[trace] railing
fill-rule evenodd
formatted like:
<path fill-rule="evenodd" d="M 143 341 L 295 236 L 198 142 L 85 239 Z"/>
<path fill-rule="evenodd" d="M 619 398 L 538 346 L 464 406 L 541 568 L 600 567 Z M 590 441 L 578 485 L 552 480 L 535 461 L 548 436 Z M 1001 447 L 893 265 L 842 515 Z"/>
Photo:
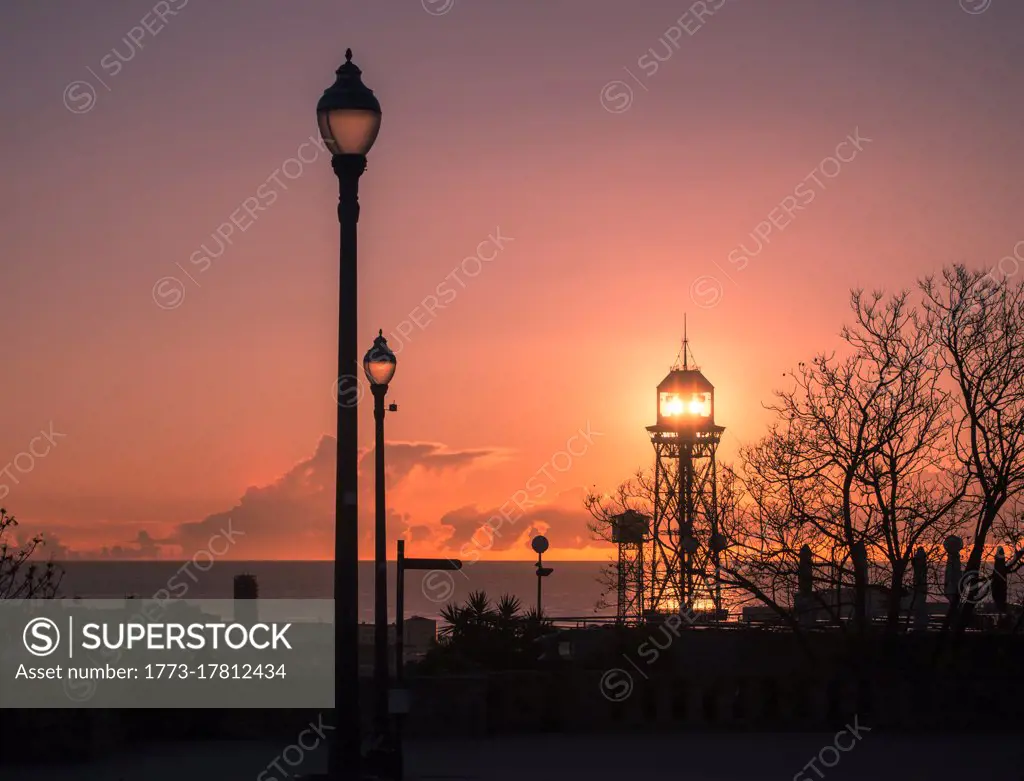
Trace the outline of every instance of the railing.
<path fill-rule="evenodd" d="M 556 675 L 510 672 L 460 680 L 450 689 L 443 678 L 432 680 L 427 691 L 413 690 L 413 707 L 407 723 L 410 735 L 468 735 L 534 732 L 613 732 L 634 729 L 708 729 L 835 730 L 856 719 L 867 727 L 908 728 L 991 729 L 994 722 L 1002 728 L 1024 725 L 1024 683 L 1003 681 L 998 691 L 987 677 L 916 681 L 898 677 L 864 681 L 848 677 L 688 676 L 652 676 L 646 681 L 637 676 L 627 689 L 604 690 L 602 672 L 575 672 Z"/>

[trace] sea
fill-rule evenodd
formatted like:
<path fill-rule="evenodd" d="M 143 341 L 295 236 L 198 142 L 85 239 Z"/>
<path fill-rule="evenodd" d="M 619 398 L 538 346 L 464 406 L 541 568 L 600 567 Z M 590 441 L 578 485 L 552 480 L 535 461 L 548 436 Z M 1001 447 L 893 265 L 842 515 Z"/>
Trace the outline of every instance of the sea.
<path fill-rule="evenodd" d="M 325 600 L 333 597 L 333 562 L 327 561 L 80 561 L 57 562 L 63 573 L 57 596 L 67 598 L 118 600 L 128 598 L 146 599 L 217 600 L 232 599 L 235 575 L 248 574 L 257 578 L 259 599 L 282 600 Z M 505 593 L 519 598 L 524 610 L 537 605 L 537 578 L 534 562 L 477 562 L 466 562 L 459 571 L 417 570 L 406 571 L 405 596 L 405 615 L 438 619 L 446 603 L 463 603 L 472 591 L 483 591 L 494 601 Z M 599 608 L 603 590 L 600 576 L 610 566 L 605 562 L 543 562 L 554 571 L 542 581 L 542 605 L 545 614 L 554 618 L 582 619 L 614 615 L 614 606 Z M 373 622 L 374 598 L 373 561 L 359 562 L 359 593 L 360 621 Z M 389 620 L 394 620 L 397 564 L 389 561 L 388 572 Z"/>

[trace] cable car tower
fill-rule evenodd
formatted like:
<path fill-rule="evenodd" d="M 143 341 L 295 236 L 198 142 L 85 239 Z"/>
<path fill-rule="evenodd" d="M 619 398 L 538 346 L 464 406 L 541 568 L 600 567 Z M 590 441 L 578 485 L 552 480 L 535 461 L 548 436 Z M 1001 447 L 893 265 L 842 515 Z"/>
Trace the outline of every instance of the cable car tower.
<path fill-rule="evenodd" d="M 611 518 L 612 530 L 612 542 L 617 546 L 618 558 L 616 569 L 617 583 L 617 607 L 616 618 L 618 624 L 643 622 L 645 611 L 646 582 L 645 575 L 645 550 L 651 541 L 650 532 L 650 517 L 628 508 L 626 511 Z"/>
<path fill-rule="evenodd" d="M 718 560 L 725 543 L 718 526 L 716 450 L 725 427 L 715 424 L 714 387 L 697 367 L 690 349 L 684 319 L 684 336 L 681 350 L 669 373 L 657 387 L 657 423 L 647 427 L 655 451 L 653 513 L 652 519 L 648 609 L 653 613 L 710 612 L 718 619 L 722 608 Z"/>

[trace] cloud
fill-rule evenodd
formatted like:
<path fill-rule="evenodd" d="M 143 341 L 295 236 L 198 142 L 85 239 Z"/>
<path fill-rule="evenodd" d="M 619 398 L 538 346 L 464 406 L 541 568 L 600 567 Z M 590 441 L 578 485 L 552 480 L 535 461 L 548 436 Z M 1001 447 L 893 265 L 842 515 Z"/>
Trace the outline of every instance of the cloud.
<path fill-rule="evenodd" d="M 80 554 L 62 543 L 60 539 L 54 534 L 45 534 L 40 544 L 35 551 L 35 560 L 46 560 L 50 559 L 63 560 L 82 558 Z M 12 552 L 27 549 L 33 542 L 34 534 L 23 533 L 13 535 L 10 545 Z"/>
<path fill-rule="evenodd" d="M 409 526 L 406 531 L 406 538 L 407 542 L 421 542 L 432 539 L 433 535 L 433 530 L 430 526 L 420 524 Z"/>
<path fill-rule="evenodd" d="M 335 503 L 335 437 L 324 435 L 311 456 L 297 463 L 269 486 L 249 488 L 234 507 L 208 516 L 199 521 L 178 525 L 166 542 L 177 546 L 185 559 L 208 548 L 211 540 L 230 529 L 236 532 L 235 541 L 225 558 L 240 559 L 276 558 L 281 559 L 330 558 L 333 554 Z M 418 470 L 438 475 L 468 470 L 497 455 L 494 449 L 451 450 L 438 443 L 412 442 L 387 442 L 386 463 L 389 498 Z M 369 556 L 373 548 L 373 481 L 363 479 L 360 501 L 361 554 Z M 412 522 L 410 515 L 388 507 L 387 517 L 389 555 L 393 555 L 394 541 L 407 534 Z M 373 471 L 373 449 L 361 452 L 360 472 Z"/>
<path fill-rule="evenodd" d="M 480 465 L 482 462 L 494 460 L 502 456 L 502 450 L 481 448 L 468 450 L 452 451 L 437 443 L 409 442 L 387 442 L 385 466 L 391 486 L 403 480 L 417 468 L 436 474 L 448 471 L 457 471 Z M 361 464 L 362 469 L 372 469 L 373 465 L 371 461 Z M 360 460 L 365 461 L 374 451 L 368 449 Z M 324 437 L 330 440 L 333 452 L 334 438 Z"/>
<path fill-rule="evenodd" d="M 123 540 L 91 551 L 75 545 L 81 538 L 81 526 L 52 526 L 42 556 L 58 559 L 188 559 L 205 550 L 224 559 L 328 559 L 333 557 L 335 504 L 335 437 L 323 435 L 311 455 L 297 462 L 269 485 L 248 487 L 235 505 L 194 521 L 139 530 L 137 525 L 119 522 L 105 526 L 106 540 Z M 451 449 L 438 442 L 388 442 L 386 448 L 388 556 L 394 557 L 396 540 L 403 537 L 414 547 L 409 555 L 438 555 L 443 551 L 456 557 L 469 544 L 485 557 L 486 551 L 531 553 L 528 540 L 537 533 L 547 534 L 553 548 L 582 548 L 590 542 L 582 489 L 568 490 L 552 497 L 550 503 L 527 505 L 520 517 L 504 521 L 493 535 L 488 530 L 488 519 L 501 517 L 499 508 L 481 508 L 471 503 L 446 511 L 445 503 L 474 487 L 466 475 L 507 458 L 509 451 L 493 448 Z M 360 556 L 371 557 L 374 551 L 374 450 L 360 452 Z"/>
<path fill-rule="evenodd" d="M 559 493 L 550 504 L 530 507 L 525 501 L 522 508 L 510 502 L 500 507 L 481 509 L 472 504 L 447 512 L 440 521 L 445 533 L 444 545 L 454 555 L 466 555 L 465 551 L 514 551 L 518 548 L 529 554 L 529 540 L 537 534 L 545 534 L 553 548 L 582 548 L 590 542 L 588 523 L 593 519 L 583 506 L 583 489 L 573 489 Z M 502 507 L 507 515 L 502 515 Z"/>
<path fill-rule="evenodd" d="M 37 549 L 36 556 L 43 560 L 53 559 L 58 561 L 77 560 L 125 560 L 161 558 L 163 542 L 154 538 L 145 530 L 139 530 L 133 539 L 124 543 L 87 550 L 72 547 L 63 543 L 63 538 L 54 533 L 44 533 L 42 543 Z M 14 548 L 24 547 L 31 543 L 31 535 L 24 534 L 14 540 Z"/>

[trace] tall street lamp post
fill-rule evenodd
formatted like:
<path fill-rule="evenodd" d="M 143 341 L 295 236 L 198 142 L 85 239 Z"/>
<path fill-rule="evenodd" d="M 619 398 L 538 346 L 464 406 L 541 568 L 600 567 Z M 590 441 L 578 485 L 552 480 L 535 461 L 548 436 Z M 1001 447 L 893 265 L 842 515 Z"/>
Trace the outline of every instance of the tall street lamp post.
<path fill-rule="evenodd" d="M 321 135 L 332 156 L 332 166 L 339 180 L 340 265 L 339 284 L 338 400 L 334 585 L 335 623 L 335 733 L 330 745 L 329 772 L 332 779 L 360 779 L 360 744 L 358 598 L 358 379 L 353 373 L 358 361 L 357 328 L 357 264 L 358 182 L 366 167 L 366 156 L 380 132 L 381 108 L 373 92 L 362 83 L 360 70 L 352 61 L 351 49 L 346 51 L 346 62 L 337 69 L 335 83 L 324 92 L 317 105 L 317 118 Z"/>
<path fill-rule="evenodd" d="M 387 591 L 387 558 L 384 435 L 385 398 L 396 369 L 397 360 L 380 331 L 364 358 L 363 367 L 374 397 L 375 443 L 375 624 L 374 647 L 374 720 L 375 744 L 381 747 L 386 755 L 395 750 L 391 739 L 388 701 L 389 685 Z M 397 405 L 392 404 L 389 411 L 397 411 Z"/>

